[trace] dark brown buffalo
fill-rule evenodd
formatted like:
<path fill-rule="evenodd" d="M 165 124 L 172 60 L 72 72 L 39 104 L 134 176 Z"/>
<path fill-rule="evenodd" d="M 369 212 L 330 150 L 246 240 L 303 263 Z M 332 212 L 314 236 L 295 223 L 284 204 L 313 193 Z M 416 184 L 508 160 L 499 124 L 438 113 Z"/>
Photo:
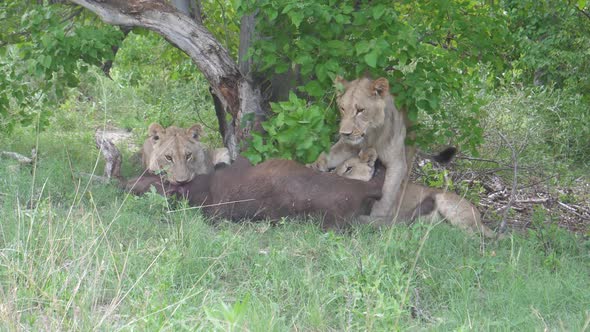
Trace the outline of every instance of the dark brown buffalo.
<path fill-rule="evenodd" d="M 282 217 L 311 215 L 320 217 L 323 228 L 336 228 L 344 225 L 356 216 L 369 213 L 372 202 L 379 199 L 381 195 L 382 176 L 377 176 L 370 182 L 348 179 L 334 174 L 317 172 L 293 161 L 287 160 L 270 160 L 252 167 L 247 160 L 240 158 L 233 164 L 207 175 L 199 175 L 187 184 L 174 186 L 162 183 L 158 176 L 148 175 L 127 182 L 127 189 L 137 194 L 141 194 L 149 190 L 150 185 L 154 185 L 159 193 L 169 195 L 180 195 L 188 199 L 190 206 L 202 206 L 205 213 L 210 216 L 237 221 L 245 219 L 259 220 L 264 219 L 276 220 Z"/>

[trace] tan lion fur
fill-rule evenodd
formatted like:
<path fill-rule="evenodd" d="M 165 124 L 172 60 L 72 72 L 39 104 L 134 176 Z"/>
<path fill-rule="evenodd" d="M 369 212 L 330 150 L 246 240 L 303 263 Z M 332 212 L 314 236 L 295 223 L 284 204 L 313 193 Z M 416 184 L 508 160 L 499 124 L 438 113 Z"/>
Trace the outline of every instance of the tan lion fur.
<path fill-rule="evenodd" d="M 212 172 L 215 164 L 221 163 L 225 163 L 229 164 L 229 155 L 226 148 L 210 150 L 205 147 L 199 140 L 202 131 L 200 125 L 196 124 L 187 129 L 174 126 L 164 128 L 159 124 L 153 123 L 149 126 L 148 133 L 149 137 L 145 140 L 142 150 L 142 161 L 143 167 L 152 173 L 163 173 L 166 180 L 174 184 L 179 183 L 185 183 L 191 181 L 196 175 L 203 174 L 207 174 Z"/>
<path fill-rule="evenodd" d="M 471 233 L 480 233 L 487 237 L 494 238 L 496 234 L 482 223 L 480 213 L 476 207 L 468 201 L 454 193 L 435 188 L 431 188 L 413 183 L 406 179 L 401 187 L 401 202 L 397 208 L 392 210 L 400 221 L 412 221 L 417 218 L 433 222 L 444 218 L 452 225 Z M 375 171 L 375 163 L 378 155 L 374 149 L 368 149 L 360 152 L 358 156 L 345 161 L 335 169 L 336 173 L 347 178 L 365 181 L 371 180 Z"/>

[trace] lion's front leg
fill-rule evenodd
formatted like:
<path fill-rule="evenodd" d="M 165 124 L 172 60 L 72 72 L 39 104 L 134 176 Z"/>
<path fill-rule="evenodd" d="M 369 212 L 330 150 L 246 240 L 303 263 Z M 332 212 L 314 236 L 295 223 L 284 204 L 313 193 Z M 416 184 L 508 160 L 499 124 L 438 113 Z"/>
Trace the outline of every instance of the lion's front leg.
<path fill-rule="evenodd" d="M 370 216 L 375 217 L 382 217 L 384 216 L 395 217 L 393 211 L 401 196 L 400 191 L 401 185 L 406 176 L 407 170 L 406 161 L 403 154 L 400 154 L 402 158 L 398 158 L 393 162 L 386 166 L 385 180 L 382 189 L 382 198 L 373 205 Z"/>

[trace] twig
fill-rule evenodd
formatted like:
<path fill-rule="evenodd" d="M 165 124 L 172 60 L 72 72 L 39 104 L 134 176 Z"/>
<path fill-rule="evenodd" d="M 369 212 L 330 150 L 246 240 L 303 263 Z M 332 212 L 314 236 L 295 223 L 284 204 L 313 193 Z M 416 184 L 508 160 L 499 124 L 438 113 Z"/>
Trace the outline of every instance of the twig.
<path fill-rule="evenodd" d="M 9 158 L 14 159 L 20 163 L 23 164 L 31 164 L 33 161 L 33 159 L 20 154 L 15 152 L 1 151 L 0 152 L 0 156 L 8 157 Z"/>
<path fill-rule="evenodd" d="M 504 142 L 508 145 L 512 152 L 513 172 L 513 182 L 510 197 L 505 209 L 503 213 L 502 221 L 499 228 L 498 233 L 501 234 L 506 231 L 506 222 L 508 215 L 508 213 L 513 203 L 516 194 L 517 184 L 517 178 L 518 164 L 516 151 L 514 147 L 506 138 L 501 132 L 498 132 L 499 135 Z"/>
<path fill-rule="evenodd" d="M 456 159 L 460 159 L 476 161 L 488 162 L 497 164 L 501 164 L 498 161 L 490 159 L 480 158 L 464 156 L 455 156 Z"/>
<path fill-rule="evenodd" d="M 542 180 L 532 183 L 533 184 L 519 186 L 517 189 L 520 190 L 528 188 L 533 187 L 541 183 L 543 183 L 551 179 L 556 177 L 557 175 L 558 174 L 554 174 Z"/>
<path fill-rule="evenodd" d="M 83 9 L 81 6 L 79 9 L 77 9 L 71 13 L 71 14 L 64 18 L 62 20 L 60 23 L 65 23 L 65 22 L 70 20 L 77 16 L 81 13 L 82 13 Z"/>
<path fill-rule="evenodd" d="M 414 288 L 414 295 L 413 300 L 414 298 L 414 304 L 411 308 L 411 313 L 414 318 L 418 318 L 422 320 L 422 321 L 426 321 L 431 322 L 432 320 L 423 308 L 422 309 L 421 303 L 420 296 L 419 292 L 417 288 Z"/>
<path fill-rule="evenodd" d="M 104 172 L 106 177 L 110 178 L 114 177 L 119 178 L 121 175 L 120 171 L 122 160 L 120 152 L 111 140 L 104 137 L 103 132 L 97 131 L 95 134 L 95 140 L 97 148 L 101 151 L 105 160 L 105 167 Z"/>
<path fill-rule="evenodd" d="M 257 200 L 255 199 L 242 199 L 244 200 L 239 200 L 224 202 L 214 204 L 195 206 L 196 207 L 191 207 L 168 211 L 167 213 L 171 213 L 184 211 L 189 210 L 198 209 L 206 207 L 212 207 L 225 205 L 230 204 L 246 202 L 253 201 Z"/>
<path fill-rule="evenodd" d="M 579 217 L 580 218 L 587 220 L 590 220 L 590 218 L 586 217 L 583 215 L 579 213 L 578 213 L 576 209 L 564 203 L 558 201 L 558 204 L 563 207 L 569 211 L 573 214 Z"/>
<path fill-rule="evenodd" d="M 590 13 L 587 12 L 578 6 L 577 5 L 575 6 L 578 11 L 585 16 L 586 16 L 586 18 L 590 19 Z"/>
<path fill-rule="evenodd" d="M 541 198 L 535 199 L 537 198 L 530 198 L 532 199 L 515 200 L 515 203 L 533 203 L 531 204 L 545 203 L 549 201 L 549 198 Z"/>
<path fill-rule="evenodd" d="M 501 167 L 497 168 L 486 170 L 477 173 L 479 173 L 483 175 L 491 174 L 496 173 L 502 171 L 513 170 L 513 167 Z"/>
<path fill-rule="evenodd" d="M 108 183 L 112 180 L 110 178 L 93 174 L 81 172 L 76 172 L 76 175 L 80 177 L 88 178 L 92 180 L 94 180 L 101 183 Z"/>

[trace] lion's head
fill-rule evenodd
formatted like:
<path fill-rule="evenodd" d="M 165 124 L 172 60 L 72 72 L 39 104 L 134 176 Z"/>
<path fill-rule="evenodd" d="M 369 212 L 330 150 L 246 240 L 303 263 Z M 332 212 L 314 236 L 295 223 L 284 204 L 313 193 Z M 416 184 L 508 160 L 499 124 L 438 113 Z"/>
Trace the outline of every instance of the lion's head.
<path fill-rule="evenodd" d="M 166 180 L 173 184 L 181 184 L 191 181 L 196 175 L 203 174 L 207 174 L 213 171 L 213 166 L 210 153 L 206 147 L 198 140 L 201 133 L 201 127 L 197 124 L 187 129 L 172 126 L 165 128 L 155 122 L 149 126 L 149 136 L 144 145 L 142 158 L 144 162 L 144 166 L 151 172 L 155 173 L 162 172 L 165 176 Z"/>
<path fill-rule="evenodd" d="M 369 181 L 373 176 L 375 172 L 375 164 L 378 156 L 376 150 L 372 148 L 360 151 L 358 156 L 349 159 L 345 161 L 335 169 L 336 174 L 350 179 L 354 179 L 364 181 Z"/>
<path fill-rule="evenodd" d="M 357 145 L 363 142 L 368 130 L 382 126 L 385 120 L 385 109 L 387 105 L 386 98 L 390 98 L 389 89 L 389 84 L 386 78 L 380 78 L 373 80 L 366 78 L 360 78 L 350 82 L 346 81 L 341 77 L 337 77 L 335 83 L 337 90 L 343 91 L 338 95 L 337 102 L 341 116 L 339 133 L 340 137 L 352 145 Z"/>

